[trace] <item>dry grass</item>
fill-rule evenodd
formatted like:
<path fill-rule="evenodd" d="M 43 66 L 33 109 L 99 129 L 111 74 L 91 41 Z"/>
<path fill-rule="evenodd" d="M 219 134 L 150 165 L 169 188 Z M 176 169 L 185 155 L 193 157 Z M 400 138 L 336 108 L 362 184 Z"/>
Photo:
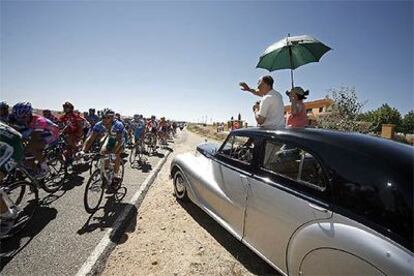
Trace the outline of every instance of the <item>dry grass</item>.
<path fill-rule="evenodd" d="M 226 138 L 228 134 L 226 133 L 221 133 L 223 132 L 217 133 L 216 128 L 217 127 L 215 127 L 211 125 L 204 126 L 196 124 L 189 124 L 187 128 L 190 131 L 201 136 L 211 139 L 221 142 L 223 142 Z"/>

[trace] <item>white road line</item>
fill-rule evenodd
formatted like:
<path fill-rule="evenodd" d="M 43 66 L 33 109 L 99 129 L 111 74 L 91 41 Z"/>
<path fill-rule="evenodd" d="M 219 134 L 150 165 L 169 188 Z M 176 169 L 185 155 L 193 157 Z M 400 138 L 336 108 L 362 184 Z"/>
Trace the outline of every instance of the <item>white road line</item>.
<path fill-rule="evenodd" d="M 152 174 L 148 176 L 142 184 L 139 189 L 134 195 L 128 203 L 132 206 L 127 206 L 122 213 L 115 222 L 113 229 L 107 229 L 103 237 L 99 243 L 95 248 L 91 254 L 76 274 L 76 276 L 84 276 L 88 275 L 93 274 L 93 270 L 95 265 L 99 260 L 99 259 L 105 255 L 106 251 L 110 248 L 113 243 L 110 238 L 112 233 L 116 231 L 122 224 L 127 217 L 132 207 L 138 203 L 139 199 L 143 200 L 145 193 L 166 161 L 171 151 L 167 151 L 166 155 L 158 163 L 155 169 Z"/>

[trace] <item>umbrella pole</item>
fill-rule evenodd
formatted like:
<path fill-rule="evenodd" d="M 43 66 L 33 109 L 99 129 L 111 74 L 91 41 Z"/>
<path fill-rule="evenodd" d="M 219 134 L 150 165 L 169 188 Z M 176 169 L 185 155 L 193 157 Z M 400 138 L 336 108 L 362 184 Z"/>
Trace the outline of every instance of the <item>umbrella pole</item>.
<path fill-rule="evenodd" d="M 293 65 L 292 54 L 292 50 L 290 45 L 289 47 L 289 54 L 291 69 L 291 81 L 292 89 L 294 88 L 294 84 L 293 71 Z"/>

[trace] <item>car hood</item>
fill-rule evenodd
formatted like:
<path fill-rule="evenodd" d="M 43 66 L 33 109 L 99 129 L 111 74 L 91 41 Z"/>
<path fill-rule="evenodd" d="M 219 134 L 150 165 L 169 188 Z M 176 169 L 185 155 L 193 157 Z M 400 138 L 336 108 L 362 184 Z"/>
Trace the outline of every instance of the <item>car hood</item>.
<path fill-rule="evenodd" d="M 197 151 L 206 156 L 212 156 L 217 152 L 220 147 L 220 145 L 219 144 L 211 143 L 205 143 L 197 146 Z"/>

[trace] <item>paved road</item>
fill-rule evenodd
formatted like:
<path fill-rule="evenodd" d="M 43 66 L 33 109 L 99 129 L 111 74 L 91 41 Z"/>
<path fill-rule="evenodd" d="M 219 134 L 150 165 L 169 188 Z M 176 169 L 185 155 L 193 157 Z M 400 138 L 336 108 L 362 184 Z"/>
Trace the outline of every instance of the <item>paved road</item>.
<path fill-rule="evenodd" d="M 88 172 L 76 177 L 64 186 L 62 191 L 57 192 L 56 195 L 49 195 L 41 191 L 39 198 L 43 199 L 43 203 L 32 220 L 29 226 L 16 237 L 2 242 L 0 246 L 1 258 L 0 275 L 75 275 L 103 236 L 107 228 L 111 228 L 116 219 L 127 205 L 131 198 L 165 154 L 168 149 L 162 149 L 157 156 L 149 157 L 150 170 L 146 172 L 131 168 L 127 162 L 123 184 L 126 193 L 121 202 L 117 202 L 112 195 L 103 199 L 102 208 L 91 216 L 84 210 L 83 199 L 84 189 L 89 176 Z M 172 142 L 169 147 L 173 146 Z"/>

